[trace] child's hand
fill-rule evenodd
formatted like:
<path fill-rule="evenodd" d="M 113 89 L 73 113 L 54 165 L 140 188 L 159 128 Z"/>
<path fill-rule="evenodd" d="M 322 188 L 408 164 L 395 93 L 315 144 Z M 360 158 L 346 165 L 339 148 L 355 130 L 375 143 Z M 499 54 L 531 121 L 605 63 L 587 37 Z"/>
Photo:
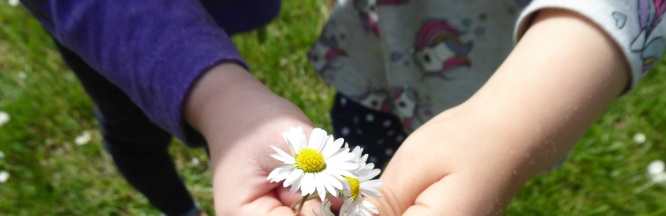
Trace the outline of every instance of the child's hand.
<path fill-rule="evenodd" d="M 269 156 L 275 152 L 268 146 L 273 145 L 287 149 L 282 133 L 289 128 L 300 124 L 308 134 L 312 129 L 311 123 L 299 108 L 273 93 L 256 80 L 243 68 L 235 64 L 221 64 L 209 70 L 197 83 L 190 95 L 185 112 L 186 119 L 196 129 L 202 133 L 208 142 L 212 160 L 212 164 L 215 207 L 217 215 L 293 215 L 292 204 L 300 199 L 300 194 L 289 194 L 288 190 L 277 183 L 270 183 L 266 178 L 271 171 L 282 164 Z M 304 208 L 304 215 L 311 213 L 310 209 L 319 209 L 317 200 L 312 200 L 313 205 Z"/>
<path fill-rule="evenodd" d="M 215 139 L 215 143 L 211 143 L 212 167 L 214 178 L 215 205 L 217 215 L 294 215 L 291 206 L 301 199 L 300 193 L 290 194 L 287 188 L 283 187 L 281 183 L 270 183 L 266 178 L 271 171 L 282 165 L 280 161 L 275 160 L 269 155 L 275 152 L 267 144 L 272 144 L 288 150 L 282 137 L 284 130 L 294 125 L 302 125 L 308 132 L 313 129 L 308 123 L 289 120 L 273 119 L 268 123 L 260 122 L 255 125 L 249 125 L 238 124 L 235 128 Z M 311 205 L 303 207 L 302 215 L 312 215 L 312 210 L 319 210 L 319 199 L 308 201 Z"/>
<path fill-rule="evenodd" d="M 607 35 L 592 22 L 574 12 L 553 9 L 541 11 L 511 54 L 486 84 L 471 98 L 461 105 L 438 115 L 414 132 L 403 144 L 390 162 L 381 178 L 385 183 L 380 200 L 374 200 L 381 212 L 391 215 L 500 215 L 517 190 L 530 178 L 548 168 L 561 159 L 602 112 L 627 87 L 629 70 L 620 50 Z"/>
<path fill-rule="evenodd" d="M 509 140 L 516 141 L 523 138 L 507 139 L 505 144 L 492 134 L 485 134 L 483 128 L 475 124 L 482 123 L 466 111 L 457 111 L 451 110 L 425 124 L 407 138 L 390 162 L 381 178 L 385 183 L 382 189 L 382 200 L 376 200 L 380 212 L 392 215 L 501 215 L 502 211 L 514 193 L 533 172 L 525 170 L 514 157 L 523 158 L 524 148 L 517 147 L 515 152 L 510 151 L 518 142 L 512 144 Z"/>

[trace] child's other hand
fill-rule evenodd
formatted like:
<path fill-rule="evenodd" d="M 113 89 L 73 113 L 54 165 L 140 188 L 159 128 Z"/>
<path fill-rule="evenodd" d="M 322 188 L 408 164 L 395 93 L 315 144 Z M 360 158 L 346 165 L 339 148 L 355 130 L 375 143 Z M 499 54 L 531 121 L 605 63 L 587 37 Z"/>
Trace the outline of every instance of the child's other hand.
<path fill-rule="evenodd" d="M 269 146 L 274 145 L 284 149 L 288 149 L 282 135 L 288 128 L 299 125 L 309 134 L 312 129 L 311 122 L 300 109 L 288 101 L 274 94 L 248 73 L 244 68 L 232 63 L 223 63 L 209 70 L 197 83 L 190 95 L 185 112 L 186 119 L 192 126 L 203 134 L 209 145 L 213 175 L 214 196 L 216 215 L 294 215 L 290 205 L 300 200 L 300 193 L 289 194 L 288 189 L 283 187 L 281 183 L 269 183 L 267 176 L 274 169 L 280 166 L 280 162 L 269 156 L 274 152 Z M 318 200 L 312 200 L 311 205 L 303 208 L 303 215 L 311 214 L 313 209 L 319 209 Z"/>
<path fill-rule="evenodd" d="M 547 169 L 561 159 L 605 109 L 626 87 L 629 82 L 629 66 L 614 41 L 593 23 L 577 13 L 555 9 L 548 9 L 540 12 L 512 52 L 492 77 L 475 95 L 460 106 L 441 113 L 414 132 L 402 145 L 388 165 L 382 177 L 385 182 L 380 200 L 374 200 L 382 214 L 394 215 L 500 215 L 518 189 L 531 177 Z"/>
<path fill-rule="evenodd" d="M 514 193 L 530 175 L 516 167 L 516 161 L 511 158 L 511 154 L 522 154 L 519 147 L 514 153 L 505 148 L 498 148 L 494 145 L 512 145 L 508 143 L 500 143 L 491 135 L 480 133 L 474 122 L 466 112 L 449 111 L 445 116 L 441 116 L 428 122 L 407 138 L 390 162 L 381 178 L 386 183 L 381 188 L 383 197 L 379 200 L 373 200 L 382 214 L 389 215 L 501 215 L 502 211 Z"/>

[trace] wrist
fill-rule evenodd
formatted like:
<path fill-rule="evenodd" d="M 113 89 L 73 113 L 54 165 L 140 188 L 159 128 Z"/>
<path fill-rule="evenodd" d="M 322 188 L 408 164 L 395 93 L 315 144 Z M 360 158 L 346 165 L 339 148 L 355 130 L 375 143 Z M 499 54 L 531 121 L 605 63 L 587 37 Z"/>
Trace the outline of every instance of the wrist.
<path fill-rule="evenodd" d="M 300 109 L 288 101 L 272 92 L 250 74 L 245 68 L 233 63 L 223 63 L 209 69 L 198 81 L 193 88 L 186 104 L 185 115 L 187 121 L 204 136 L 213 155 L 235 145 L 247 135 L 270 132 L 279 139 L 282 132 L 292 126 L 298 125 L 307 126 L 311 125 L 310 121 Z M 278 144 L 276 143 L 261 143 L 261 145 Z"/>

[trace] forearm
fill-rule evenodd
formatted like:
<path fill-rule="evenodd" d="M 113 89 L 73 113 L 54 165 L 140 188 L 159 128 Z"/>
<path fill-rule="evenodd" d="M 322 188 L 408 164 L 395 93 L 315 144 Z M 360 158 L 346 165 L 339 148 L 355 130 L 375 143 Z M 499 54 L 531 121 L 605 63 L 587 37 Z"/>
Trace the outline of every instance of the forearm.
<path fill-rule="evenodd" d="M 297 122 L 311 124 L 305 115 L 294 105 L 271 91 L 242 67 L 234 63 L 222 63 L 212 68 L 199 79 L 190 93 L 185 110 L 185 118 L 193 127 L 201 132 L 207 139 L 221 139 L 232 131 L 242 128 L 248 128 L 250 124 L 265 123 L 287 119 Z M 281 128 L 284 132 L 288 128 Z"/>
<path fill-rule="evenodd" d="M 93 69 L 119 88 L 155 123 L 188 144 L 195 146 L 202 144 L 185 132 L 181 114 L 186 96 L 195 80 L 208 68 L 219 62 L 226 61 L 242 64 L 243 60 L 237 52 L 235 46 L 223 29 L 216 25 L 198 1 L 180 1 L 158 0 L 143 1 L 121 0 L 115 1 L 93 0 L 26 0 L 21 2 L 40 20 L 42 24 L 58 42 L 82 59 Z"/>
<path fill-rule="evenodd" d="M 269 157 L 272 152 L 268 145 L 285 146 L 282 134 L 287 128 L 299 125 L 309 132 L 311 128 L 311 124 L 307 117 L 294 105 L 273 93 L 254 78 L 243 68 L 235 64 L 222 64 L 211 69 L 199 80 L 190 94 L 185 113 L 187 121 L 205 137 L 209 145 L 211 155 L 216 209 L 218 214 L 242 214 L 245 209 L 249 211 L 253 208 L 250 204 L 255 198 L 249 194 L 263 194 L 263 192 L 233 191 L 250 188 L 257 191 L 266 191 L 268 185 L 265 177 L 271 169 L 279 166 L 279 162 Z M 242 176 L 263 176 L 263 178 L 250 179 L 240 178 Z M 231 185 L 231 187 L 222 187 L 222 185 Z"/>
<path fill-rule="evenodd" d="M 440 114 L 420 128 L 407 139 L 392 161 L 408 161 L 427 166 L 418 169 L 390 164 L 381 178 L 385 180 L 388 197 L 382 200 L 384 206 L 400 206 L 389 210 L 397 213 L 445 215 L 480 215 L 500 213 L 518 189 L 530 178 L 546 169 L 562 158 L 602 112 L 625 88 L 628 78 L 627 66 L 612 40 L 586 19 L 570 12 L 555 10 L 548 10 L 542 12 L 511 54 L 488 82 L 470 99 L 460 106 Z M 400 176 L 425 179 L 412 184 Z M 438 175 L 423 176 L 419 169 L 427 169 Z M 423 143 L 436 143 L 425 150 L 419 147 Z M 416 200 L 412 204 L 403 200 Z"/>
<path fill-rule="evenodd" d="M 600 29 L 583 17 L 568 11 L 554 10 L 546 10 L 540 14 L 512 53 L 483 88 L 465 104 L 475 118 L 484 123 L 480 125 L 486 139 L 500 141 L 501 145 L 492 144 L 494 154 L 503 152 L 509 155 L 516 153 L 507 164 L 525 173 L 525 179 L 548 168 L 561 159 L 614 99 L 628 86 L 629 70 L 624 58 L 614 42 Z"/>

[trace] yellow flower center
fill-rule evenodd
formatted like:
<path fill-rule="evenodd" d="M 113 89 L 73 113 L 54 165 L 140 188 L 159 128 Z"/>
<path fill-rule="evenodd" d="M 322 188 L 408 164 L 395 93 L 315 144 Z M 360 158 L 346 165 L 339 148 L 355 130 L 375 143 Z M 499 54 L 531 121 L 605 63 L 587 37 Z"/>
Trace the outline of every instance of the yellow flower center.
<path fill-rule="evenodd" d="M 296 167 L 302 170 L 307 173 L 319 172 L 325 169 L 326 167 L 325 159 L 322 153 L 316 150 L 309 148 L 302 148 L 295 158 L 296 160 Z"/>
<path fill-rule="evenodd" d="M 352 197 L 354 200 L 359 196 L 360 190 L 360 183 L 358 179 L 346 176 L 343 176 L 348 183 L 350 184 L 351 188 Z"/>

